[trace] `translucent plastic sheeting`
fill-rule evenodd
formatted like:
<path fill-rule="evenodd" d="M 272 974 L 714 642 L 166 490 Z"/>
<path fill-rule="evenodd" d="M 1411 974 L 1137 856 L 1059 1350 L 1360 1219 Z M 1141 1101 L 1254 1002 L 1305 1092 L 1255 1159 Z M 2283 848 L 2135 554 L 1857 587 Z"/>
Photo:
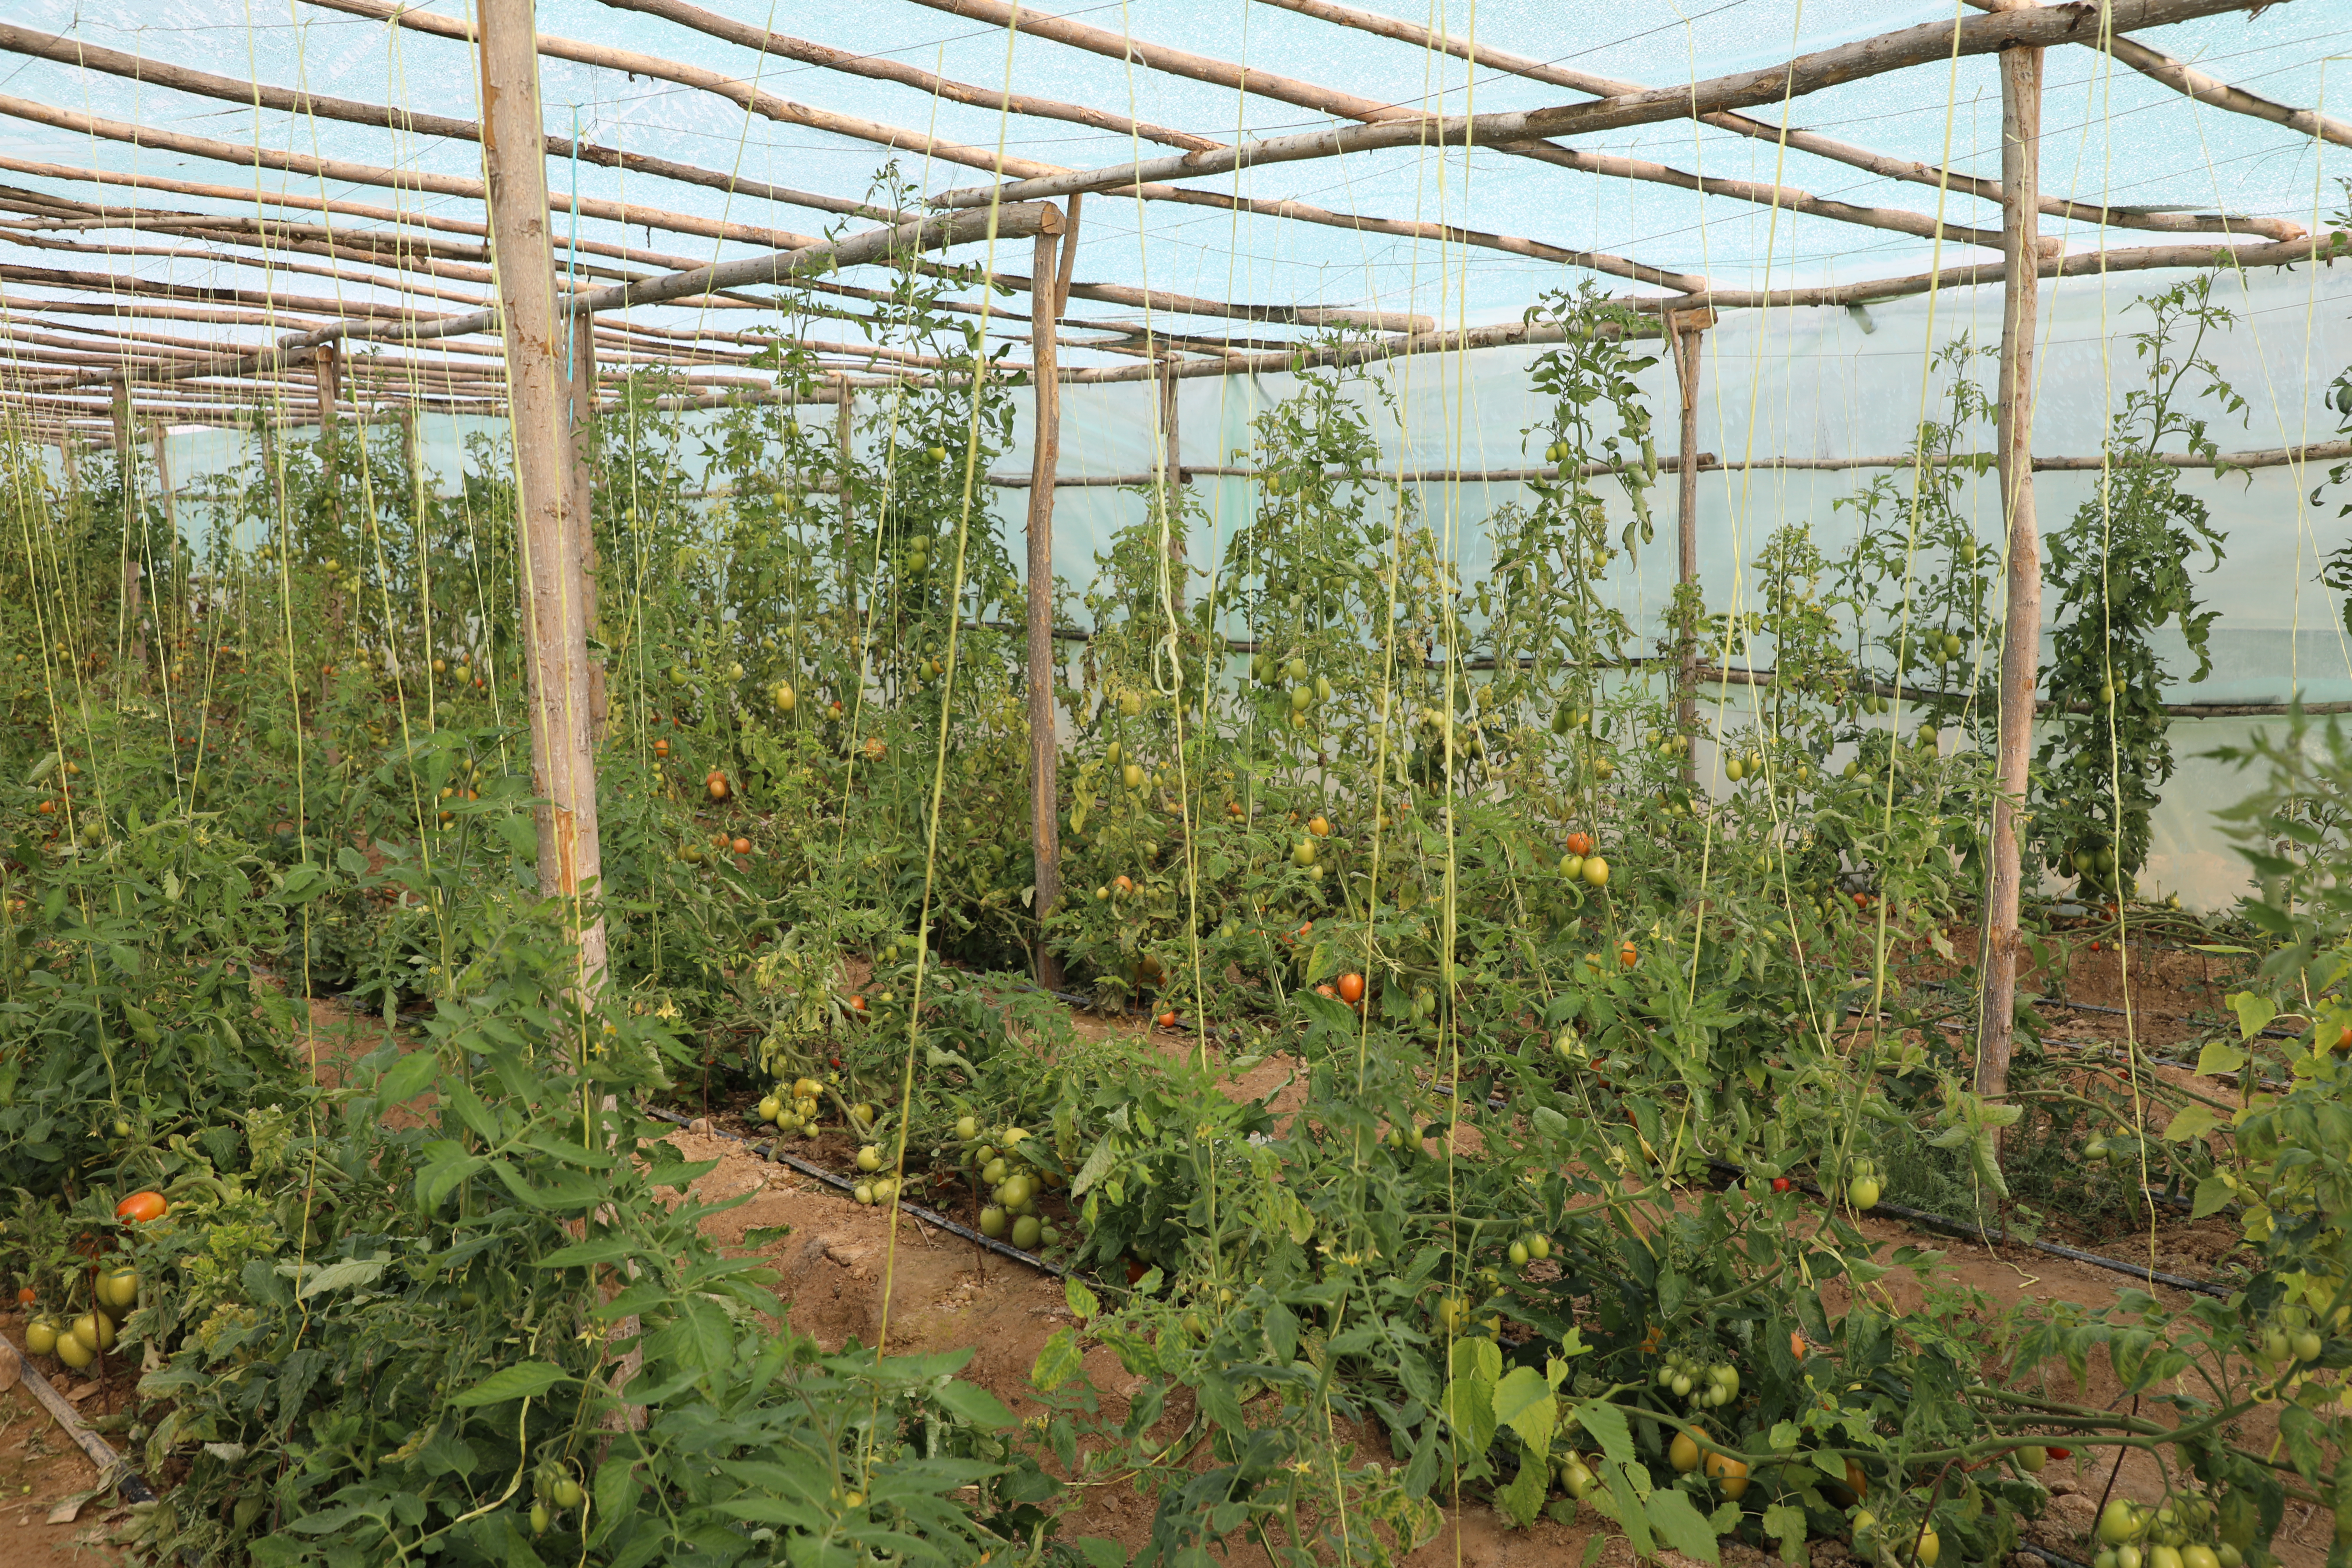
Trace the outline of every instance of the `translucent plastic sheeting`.
<path fill-rule="evenodd" d="M 1907 449 L 1921 415 L 1941 416 L 1944 369 L 1928 365 L 1928 351 L 1963 339 L 1988 347 L 1999 341 L 1999 289 L 1979 287 L 1853 310 L 1812 308 L 1731 314 L 1705 335 L 1699 413 L 1700 449 L 1724 461 L 1897 456 Z M 2347 536 L 2336 509 L 2352 496 L 2326 489 L 2326 463 L 2184 477 L 2227 540 L 2224 563 L 2198 579 L 2205 603 L 2221 612 L 2211 634 L 2212 674 L 2196 686 L 2177 630 L 2169 630 L 2168 701 L 2264 702 L 2352 700 L 2352 658 L 2336 598 L 2315 580 L 2321 561 Z M 2322 267 L 2216 279 L 2212 297 L 2240 320 L 2202 347 L 2247 403 L 2242 422 L 2216 408 L 2204 409 L 2225 452 L 2334 439 L 2339 420 L 2323 403 L 2328 384 L 2352 359 L 2352 271 Z M 1524 437 L 1547 416 L 1528 375 L 1539 346 L 1384 361 L 1355 374 L 1354 394 L 1391 470 L 1513 468 L 1531 465 L 1549 436 Z M 2147 373 L 2129 337 L 2149 323 L 2140 300 L 2179 279 L 2135 273 L 2044 282 L 2035 440 L 2042 456 L 2095 457 L 2112 412 Z M 1699 479 L 1699 574 L 1711 610 L 1759 609 L 1748 563 L 1776 528 L 1802 521 L 1824 555 L 1849 548 L 1861 514 L 1836 505 L 1887 469 L 1707 471 Z M 2155 853 L 2144 880 L 2202 908 L 2227 904 L 2245 884 L 2211 820 L 2243 787 L 2198 755 L 2245 733 L 2246 721 L 2181 721 L 2174 746 L 2182 762 L 2155 817 Z M 1158 447 L 1159 389 L 1147 383 L 1066 386 L 1059 470 L 1066 479 L 1149 473 Z M 1286 374 L 1181 381 L 1177 423 L 1186 465 L 1248 464 L 1253 420 L 1297 391 L 1297 377 Z M 1083 595 L 1113 534 L 1146 516 L 1144 496 L 1130 489 L 1066 486 L 1057 490 L 1054 526 L 1056 574 Z M 1473 584 L 1492 563 L 1486 526 L 1495 508 L 1527 495 L 1517 482 L 1468 480 L 1404 486 Z M 1605 589 L 1644 637 L 1657 637 L 1675 576 L 1672 474 L 1652 493 L 1656 537 L 1610 572 Z M 1197 603 L 1233 530 L 1247 523 L 1255 491 L 1246 479 L 1200 477 L 1192 482 L 1204 511 L 1186 546 Z M 446 490 L 459 482 L 470 437 L 497 435 L 494 420 L 426 415 L 420 432 L 432 484 Z M 171 436 L 171 471 L 180 486 L 229 465 L 244 435 L 184 429 Z M 2096 472 L 2042 472 L 2035 484 L 2045 538 L 2098 493 Z M 1674 452 L 1679 396 L 1660 344 L 1658 363 L 1643 374 L 1663 455 Z M 977 499 L 1019 563 L 1027 489 L 983 485 Z M 1981 544 L 1997 554 L 2002 539 L 1997 481 L 1986 474 L 1961 491 Z M 889 391 L 859 394 L 856 439 L 870 454 L 887 436 Z M 1028 392 L 1015 388 L 1014 445 L 991 466 L 1002 477 L 1030 472 Z M 703 410 L 679 416 L 678 456 L 698 475 L 700 434 L 725 416 Z M 1986 423 L 1960 437 L 1960 450 L 1990 450 L 1993 432 Z M 1747 700 L 1737 688 L 1719 721 L 1737 730 Z M 795 416 L 831 427 L 830 406 L 796 409 Z M 1982 355 L 1969 372 L 1989 387 L 1994 362 Z M 1883 626 L 1902 612 L 1900 603 L 1878 606 Z M 377 423 L 375 436 L 397 441 L 398 426 Z"/>

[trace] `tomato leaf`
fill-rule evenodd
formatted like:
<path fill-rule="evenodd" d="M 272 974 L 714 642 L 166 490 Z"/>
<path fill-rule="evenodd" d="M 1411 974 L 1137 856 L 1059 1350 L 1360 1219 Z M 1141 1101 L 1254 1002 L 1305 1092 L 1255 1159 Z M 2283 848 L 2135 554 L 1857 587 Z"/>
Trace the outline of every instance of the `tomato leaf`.
<path fill-rule="evenodd" d="M 987 1390 L 976 1384 L 951 1379 L 934 1392 L 933 1399 L 950 1413 L 974 1426 L 988 1431 L 999 1430 L 1014 1425 L 1018 1419 L 1002 1401 Z"/>
<path fill-rule="evenodd" d="M 378 1113 L 415 1098 L 433 1081 L 439 1065 L 436 1056 L 429 1050 L 417 1050 L 403 1057 L 383 1072 L 374 1087 Z"/>
<path fill-rule="evenodd" d="M 1537 1454 L 1549 1453 L 1557 1418 L 1557 1402 L 1542 1373 L 1529 1366 L 1514 1367 L 1495 1387 L 1490 1408 L 1496 1426 L 1509 1427 Z"/>
<path fill-rule="evenodd" d="M 1083 1375 L 1083 1355 L 1078 1347 L 1074 1331 L 1066 1327 L 1056 1331 L 1041 1349 L 1033 1365 L 1032 1383 L 1042 1393 L 1049 1393 Z"/>
<path fill-rule="evenodd" d="M 2228 996 L 2228 1003 L 2239 1020 L 2242 1039 L 2252 1039 L 2276 1016 L 2276 1008 L 2269 1000 L 2248 992 L 2238 992 Z"/>
<path fill-rule="evenodd" d="M 1689 1557 L 1707 1563 L 1719 1562 L 1717 1534 L 1708 1520 L 1697 1510 L 1687 1494 L 1675 1488 L 1662 1488 L 1652 1492 L 1643 1506 L 1649 1521 L 1661 1542 Z"/>
<path fill-rule="evenodd" d="M 541 1362 L 528 1362 L 499 1369 L 471 1388 L 453 1397 L 450 1404 L 460 1408 L 475 1408 L 541 1394 L 560 1384 L 574 1381 L 555 1365 Z"/>

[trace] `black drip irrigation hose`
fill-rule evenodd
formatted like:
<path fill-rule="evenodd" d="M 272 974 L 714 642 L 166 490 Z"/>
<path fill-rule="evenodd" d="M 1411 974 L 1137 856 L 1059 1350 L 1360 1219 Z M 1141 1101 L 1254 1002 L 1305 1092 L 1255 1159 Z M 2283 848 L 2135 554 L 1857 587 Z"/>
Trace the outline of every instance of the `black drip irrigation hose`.
<path fill-rule="evenodd" d="M 924 1206 L 898 1199 L 898 1208 L 1008 1259 L 1019 1262 L 1056 1278 L 1069 1278 L 1068 1268 L 992 1238 Z M 855 1193 L 856 1183 L 784 1152 L 780 1142 L 752 1143 L 750 1139 L 711 1123 L 709 1130 L 712 1134 L 747 1144 L 754 1154 L 772 1162 L 783 1164 L 846 1193 Z M 657 1107 L 646 1107 L 646 1115 L 682 1127 L 690 1127 L 693 1120 Z"/>
<path fill-rule="evenodd" d="M 2058 1244 L 2014 1235 L 2003 1229 L 1994 1229 L 1883 1200 L 1867 1212 L 1944 1230 L 1969 1239 L 2026 1247 L 2056 1257 L 2112 1270 L 2137 1279 L 2226 1300 L 2233 1292 L 2210 1283 L 2119 1260 Z M 1710 1158 L 1709 1164 L 1717 1172 L 1745 1177 L 1745 1169 L 1729 1162 Z M 1813 1183 L 1799 1178 L 1792 1182 L 1797 1188 L 1826 1202 L 1831 1200 Z"/>

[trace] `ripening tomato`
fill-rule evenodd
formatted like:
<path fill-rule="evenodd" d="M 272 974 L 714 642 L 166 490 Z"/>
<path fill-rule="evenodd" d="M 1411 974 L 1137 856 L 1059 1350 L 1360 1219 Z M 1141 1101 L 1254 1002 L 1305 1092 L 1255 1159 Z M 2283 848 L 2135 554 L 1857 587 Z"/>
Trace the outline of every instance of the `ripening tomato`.
<path fill-rule="evenodd" d="M 135 1224 L 144 1224 L 162 1217 L 168 1212 L 168 1205 L 161 1194 L 151 1190 L 134 1194 L 119 1202 L 115 1212 L 118 1218 Z"/>
<path fill-rule="evenodd" d="M 1352 1006 L 1362 1001 L 1365 990 L 1365 979 L 1361 973 L 1352 972 L 1341 975 L 1338 980 L 1337 988 L 1339 998 Z"/>

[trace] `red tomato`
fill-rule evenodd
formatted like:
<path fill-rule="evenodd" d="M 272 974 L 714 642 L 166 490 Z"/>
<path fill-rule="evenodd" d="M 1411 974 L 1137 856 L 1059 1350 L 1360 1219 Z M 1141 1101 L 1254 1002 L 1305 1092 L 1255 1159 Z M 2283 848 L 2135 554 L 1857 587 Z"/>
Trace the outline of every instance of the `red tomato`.
<path fill-rule="evenodd" d="M 1160 1027 L 1173 1029 L 1179 1021 L 1179 1014 L 1172 1009 L 1164 1012 L 1159 1016 L 1157 1022 Z"/>
<path fill-rule="evenodd" d="M 2071 1449 L 2059 1447 L 2047 1447 L 2046 1451 L 2051 1458 L 2064 1459 L 2071 1458 Z"/>
<path fill-rule="evenodd" d="M 1793 1183 L 1787 1177 L 1777 1177 L 1771 1181 L 1771 1190 L 1776 1194 L 1783 1194 L 1791 1190 Z"/>
<path fill-rule="evenodd" d="M 1339 997 L 1351 1006 L 1361 1001 L 1365 989 L 1365 980 L 1362 974 L 1350 972 L 1340 976 L 1337 984 Z"/>
<path fill-rule="evenodd" d="M 150 1190 L 134 1194 L 119 1202 L 116 1211 L 117 1217 L 136 1224 L 144 1224 L 162 1217 L 168 1212 L 168 1205 L 161 1194 Z"/>

